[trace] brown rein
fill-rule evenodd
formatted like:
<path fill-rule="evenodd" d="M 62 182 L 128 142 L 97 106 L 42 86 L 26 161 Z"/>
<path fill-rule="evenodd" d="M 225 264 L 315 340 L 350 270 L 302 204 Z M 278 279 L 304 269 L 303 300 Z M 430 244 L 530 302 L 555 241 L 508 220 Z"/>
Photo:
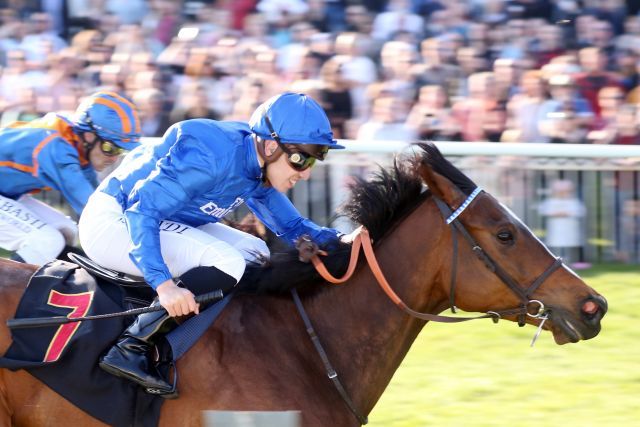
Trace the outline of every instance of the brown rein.
<path fill-rule="evenodd" d="M 318 255 L 314 255 L 311 260 L 314 266 L 323 279 L 334 284 L 341 284 L 349 280 L 355 271 L 357 264 L 361 246 L 365 254 L 365 257 L 376 280 L 387 296 L 403 311 L 412 316 L 423 320 L 450 323 L 456 323 L 471 320 L 486 318 L 491 318 L 496 321 L 500 318 L 500 314 L 494 312 L 490 312 L 484 315 L 473 317 L 456 317 L 444 316 L 418 312 L 408 307 L 396 293 L 395 293 L 386 279 L 376 258 L 368 230 L 365 227 L 361 226 L 353 232 L 357 234 L 353 241 L 349 265 L 345 274 L 339 278 L 334 277 L 327 269 Z M 510 313 L 502 312 L 501 314 L 512 314 Z"/>

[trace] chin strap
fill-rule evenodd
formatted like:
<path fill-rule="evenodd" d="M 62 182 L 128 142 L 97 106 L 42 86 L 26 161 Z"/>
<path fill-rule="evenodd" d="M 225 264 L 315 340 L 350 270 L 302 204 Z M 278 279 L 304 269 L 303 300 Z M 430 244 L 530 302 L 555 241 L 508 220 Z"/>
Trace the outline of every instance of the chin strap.
<path fill-rule="evenodd" d="M 87 132 L 83 131 L 78 132 L 77 134 L 82 144 L 82 146 L 85 151 L 85 155 L 88 160 L 89 154 L 89 153 L 95 146 L 98 142 L 98 138 L 96 134 L 94 134 L 96 139 L 92 142 L 87 141 L 85 137 L 85 136 Z"/>

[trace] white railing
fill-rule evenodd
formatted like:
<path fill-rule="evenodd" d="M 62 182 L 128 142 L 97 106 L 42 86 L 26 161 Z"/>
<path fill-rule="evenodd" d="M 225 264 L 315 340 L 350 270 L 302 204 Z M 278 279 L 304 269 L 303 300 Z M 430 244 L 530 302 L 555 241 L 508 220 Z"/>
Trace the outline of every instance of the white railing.
<path fill-rule="evenodd" d="M 539 214 L 538 205 L 548 196 L 550 182 L 559 178 L 574 181 L 577 195 L 588 209 L 583 221 L 584 239 L 585 243 L 579 256 L 584 261 L 606 262 L 619 260 L 640 262 L 640 146 L 583 145 L 578 144 L 491 143 L 435 142 L 441 152 L 475 181 L 511 208 L 541 237 L 545 235 L 546 219 Z M 389 164 L 394 154 L 411 150 L 410 144 L 396 141 L 382 141 L 368 142 L 340 140 L 347 149 L 336 151 L 316 170 L 308 183 L 295 188 L 291 195 L 294 202 L 301 212 L 321 223 L 329 223 L 346 230 L 352 225 L 334 217 L 333 213 L 348 196 L 345 186 L 353 175 L 364 176 L 375 168 L 375 164 Z"/>
<path fill-rule="evenodd" d="M 587 261 L 604 262 L 620 260 L 640 263 L 640 146 L 581 145 L 567 144 L 436 142 L 444 155 L 480 185 L 508 206 L 540 236 L 544 235 L 546 221 L 538 212 L 538 204 L 548 196 L 550 182 L 558 178 L 569 179 L 575 183 L 577 194 L 587 208 L 587 214 L 583 221 L 585 241 L 581 257 Z M 346 149 L 333 151 L 326 161 L 317 166 L 309 181 L 296 186 L 290 196 L 301 213 L 324 225 L 329 224 L 348 232 L 353 225 L 335 216 L 336 209 L 348 198 L 347 185 L 354 175 L 364 176 L 376 169 L 378 164 L 388 165 L 395 154 L 412 150 L 409 144 L 396 141 L 381 141 L 369 142 L 341 140 Z M 44 196 L 49 203 L 62 204 L 60 197 L 50 193 Z M 143 137 L 143 143 L 154 139 Z"/>

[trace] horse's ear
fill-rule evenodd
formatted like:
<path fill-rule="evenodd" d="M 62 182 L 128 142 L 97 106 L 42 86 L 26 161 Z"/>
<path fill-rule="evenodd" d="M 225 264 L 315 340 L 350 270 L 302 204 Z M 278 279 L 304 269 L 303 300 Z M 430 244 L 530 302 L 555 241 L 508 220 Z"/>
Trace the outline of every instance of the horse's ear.
<path fill-rule="evenodd" d="M 429 188 L 433 195 L 444 201 L 447 205 L 453 209 L 463 203 L 465 199 L 464 193 L 451 181 L 442 175 L 434 171 L 432 167 L 428 163 L 423 160 L 418 163 L 418 172 L 424 182 Z"/>

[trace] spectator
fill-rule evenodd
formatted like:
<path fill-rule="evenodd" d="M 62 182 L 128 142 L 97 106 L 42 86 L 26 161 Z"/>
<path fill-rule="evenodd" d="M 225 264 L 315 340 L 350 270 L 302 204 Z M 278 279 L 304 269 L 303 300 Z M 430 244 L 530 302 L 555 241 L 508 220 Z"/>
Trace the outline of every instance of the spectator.
<path fill-rule="evenodd" d="M 640 130 L 638 120 L 638 110 L 636 104 L 623 104 L 613 112 L 613 117 L 611 117 L 611 121 L 607 126 L 589 133 L 589 138 L 593 143 L 602 144 L 627 145 L 636 145 L 640 144 Z"/>
<path fill-rule="evenodd" d="M 589 126 L 593 117 L 593 113 L 587 101 L 579 96 L 575 86 L 575 82 L 569 75 L 554 75 L 549 81 L 551 99 L 547 101 L 541 106 L 543 118 L 539 126 L 542 134 L 549 138 L 549 142 L 558 143 L 585 143 Z"/>
<path fill-rule="evenodd" d="M 501 103 L 506 104 L 506 102 L 519 92 L 518 83 L 520 80 L 522 72 L 522 68 L 521 61 L 504 58 L 499 58 L 494 61 L 493 68 L 493 72 L 495 80 L 495 95 L 497 100 Z"/>
<path fill-rule="evenodd" d="M 344 77 L 342 68 L 347 59 L 339 55 L 328 60 L 322 67 L 320 71 L 320 75 L 322 80 L 322 86 L 319 91 L 320 95 L 319 100 L 325 111 L 330 121 L 334 135 L 337 139 L 345 138 L 345 123 L 353 117 L 353 105 L 348 83 Z"/>
<path fill-rule="evenodd" d="M 622 79 L 621 83 L 623 88 L 627 92 L 633 89 L 638 83 L 638 71 L 636 65 L 640 59 L 640 55 L 638 54 L 637 47 L 640 43 L 640 36 L 636 36 L 622 35 L 616 41 L 616 48 L 614 54 L 614 61 L 612 61 L 612 68 L 620 73 Z"/>
<path fill-rule="evenodd" d="M 453 96 L 459 92 L 459 85 L 464 76 L 462 68 L 458 65 L 451 63 L 455 51 L 449 37 L 443 36 L 435 37 L 424 40 L 420 45 L 421 62 L 414 66 L 412 71 L 416 76 L 417 84 L 421 86 L 426 85 L 436 85 L 443 86 L 446 92 L 447 96 Z"/>
<path fill-rule="evenodd" d="M 54 32 L 52 27 L 53 23 L 50 15 L 38 12 L 31 15 L 28 22 L 27 33 L 22 40 L 20 47 L 25 51 L 28 60 L 33 61 L 44 62 L 47 58 L 47 54 L 51 52 L 57 52 L 68 45 L 67 43 Z"/>
<path fill-rule="evenodd" d="M 580 94 L 588 101 L 592 110 L 596 116 L 600 116 L 600 108 L 597 102 L 597 95 L 600 89 L 606 86 L 621 86 L 621 79 L 619 74 L 606 71 L 607 57 L 601 49 L 596 47 L 588 47 L 580 50 L 579 55 L 580 65 L 584 71 L 576 76 L 576 84 L 579 89 Z"/>
<path fill-rule="evenodd" d="M 495 91 L 495 78 L 493 73 L 489 72 L 475 73 L 469 77 L 469 97 L 458 101 L 453 104 L 452 113 L 461 130 L 463 141 L 499 141 L 506 124 L 506 112 L 503 105 L 498 102 Z"/>
<path fill-rule="evenodd" d="M 36 92 L 33 88 L 24 87 L 17 92 L 17 102 L 10 107 L 5 109 L 0 115 L 0 127 L 6 127 L 16 122 L 26 122 L 34 120 L 41 117 L 43 115 L 38 108 L 38 100 Z"/>
<path fill-rule="evenodd" d="M 508 118 L 507 126 L 508 130 L 502 141 L 509 142 L 548 142 L 548 138 L 542 135 L 539 128 L 539 123 L 544 119 L 542 106 L 547 99 L 547 95 L 545 85 L 542 74 L 539 70 L 531 70 L 525 72 L 521 78 L 520 86 L 521 90 L 518 94 L 514 95 L 507 104 Z"/>
<path fill-rule="evenodd" d="M 543 25 L 539 30 L 537 41 L 533 49 L 537 62 L 536 67 L 538 68 L 550 62 L 552 59 L 565 53 L 565 44 L 563 38 L 563 33 L 560 27 L 556 25 Z"/>
<path fill-rule="evenodd" d="M 307 49 L 307 45 L 310 38 L 318 31 L 312 26 L 305 22 L 298 22 L 291 26 L 291 38 L 289 42 L 279 48 L 277 52 L 277 65 L 279 70 L 285 74 L 291 73 L 294 67 L 299 63 L 301 58 L 305 53 Z"/>
<path fill-rule="evenodd" d="M 623 104 L 625 98 L 623 90 L 617 86 L 609 86 L 601 89 L 598 94 L 598 106 L 600 110 L 600 116 L 594 118 L 590 125 L 590 128 L 596 130 L 601 130 L 614 125 L 618 111 Z"/>
<path fill-rule="evenodd" d="M 26 24 L 20 21 L 14 9 L 0 9 L 0 67 L 5 66 L 6 64 L 6 53 L 11 50 L 19 49 L 21 41 L 26 29 Z"/>
<path fill-rule="evenodd" d="M 82 64 L 78 59 L 75 50 L 71 48 L 66 48 L 49 58 L 49 69 L 47 75 L 47 87 L 42 89 L 38 95 L 41 100 L 45 99 L 50 100 L 48 105 L 40 110 L 43 111 L 64 111 L 68 112 L 72 111 L 79 102 L 80 98 L 83 94 L 82 88 L 76 77 L 81 70 Z"/>
<path fill-rule="evenodd" d="M 169 122 L 171 124 L 186 120 L 198 118 L 206 118 L 216 120 L 220 120 L 221 116 L 215 111 L 209 107 L 210 103 L 208 97 L 208 93 L 206 88 L 203 84 L 193 81 L 186 85 L 185 89 L 182 93 L 182 97 L 184 97 L 184 107 L 179 109 L 175 109 L 170 113 Z"/>
<path fill-rule="evenodd" d="M 139 24 L 144 18 L 148 12 L 147 1 L 143 0 L 106 0 L 105 9 L 110 13 L 116 15 L 121 23 L 126 25 L 135 24 Z"/>
<path fill-rule="evenodd" d="M 419 97 L 417 102 L 412 108 L 407 118 L 406 125 L 416 130 L 417 136 L 420 140 L 459 140 L 461 136 L 458 126 L 452 117 L 447 95 L 442 86 L 436 85 L 428 85 L 420 88 Z"/>
<path fill-rule="evenodd" d="M 240 43 L 250 47 L 259 44 L 270 46 L 272 42 L 271 38 L 268 34 L 268 26 L 264 15 L 257 13 L 246 15 L 244 22 L 244 36 Z"/>
<path fill-rule="evenodd" d="M 389 93 L 393 93 L 406 103 L 412 102 L 416 98 L 417 90 L 417 85 L 412 69 L 417 59 L 417 52 L 413 45 L 402 41 L 389 41 L 384 44 L 381 51 L 381 66 L 382 79 L 371 86 L 380 88 L 373 91 L 383 91 Z"/>
<path fill-rule="evenodd" d="M 539 213 L 546 217 L 546 232 L 545 241 L 552 251 L 559 254 L 568 263 L 574 263 L 582 261 L 582 247 L 584 243 L 584 232 L 581 225 L 581 219 L 586 215 L 586 209 L 583 203 L 575 196 L 573 182 L 562 179 L 551 182 L 551 195 L 539 205 Z"/>
<path fill-rule="evenodd" d="M 391 93 L 386 93 L 374 97 L 372 113 L 371 119 L 362 124 L 358 131 L 356 139 L 362 141 L 402 141 L 409 142 L 414 141 L 417 137 L 416 131 L 404 123 L 404 118 L 407 112 L 406 101 L 395 94 Z"/>
<path fill-rule="evenodd" d="M 523 59 L 529 49 L 529 41 L 525 34 L 525 27 L 526 21 L 519 19 L 512 19 L 504 23 L 504 34 L 505 40 L 499 51 L 497 51 L 497 57 L 511 59 Z"/>
<path fill-rule="evenodd" d="M 142 135 L 148 137 L 158 137 L 162 136 L 171 124 L 168 114 L 164 107 L 165 96 L 163 92 L 156 88 L 146 88 L 137 90 L 132 98 L 135 104 L 139 106 L 140 121 L 141 123 Z"/>
<path fill-rule="evenodd" d="M 366 7 L 360 4 L 350 4 L 345 9 L 345 18 L 346 24 L 345 31 L 354 32 L 361 34 L 371 34 L 373 27 L 374 14 L 373 16 Z"/>
<path fill-rule="evenodd" d="M 335 50 L 336 54 L 341 56 L 343 61 L 341 69 L 342 76 L 349 87 L 354 108 L 353 112 L 356 117 L 363 119 L 368 115 L 369 109 L 367 105 L 366 91 L 366 87 L 377 80 L 377 71 L 375 63 L 365 54 L 370 44 L 370 40 L 367 36 L 354 32 L 346 32 L 338 35 L 335 42 Z"/>
<path fill-rule="evenodd" d="M 410 0 L 390 0 L 387 11 L 379 14 L 375 17 L 371 34 L 373 38 L 383 42 L 391 40 L 393 35 L 401 31 L 406 31 L 418 37 L 422 35 L 424 28 L 424 19 L 411 11 L 410 4 Z"/>

